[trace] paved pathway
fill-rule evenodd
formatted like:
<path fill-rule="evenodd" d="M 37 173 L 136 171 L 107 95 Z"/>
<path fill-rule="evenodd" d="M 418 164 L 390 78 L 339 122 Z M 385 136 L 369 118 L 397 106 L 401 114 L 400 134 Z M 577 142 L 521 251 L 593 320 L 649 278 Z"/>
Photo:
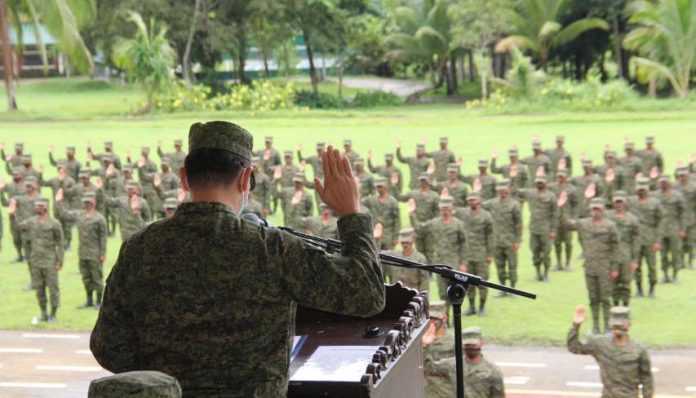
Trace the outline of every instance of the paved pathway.
<path fill-rule="evenodd" d="M 30 332 L 0 331 L 0 397 L 7 398 L 32 397 L 85 397 L 90 380 L 110 374 L 98 365 L 88 349 L 89 335 L 85 333 L 53 332 Z M 592 357 L 571 355 L 561 348 L 543 348 L 533 347 L 513 348 L 490 345 L 484 347 L 484 355 L 503 369 L 508 397 L 519 398 L 546 397 L 599 397 L 601 389 L 598 371 Z M 657 397 L 696 397 L 696 350 L 663 350 L 650 353 L 656 384 Z"/>

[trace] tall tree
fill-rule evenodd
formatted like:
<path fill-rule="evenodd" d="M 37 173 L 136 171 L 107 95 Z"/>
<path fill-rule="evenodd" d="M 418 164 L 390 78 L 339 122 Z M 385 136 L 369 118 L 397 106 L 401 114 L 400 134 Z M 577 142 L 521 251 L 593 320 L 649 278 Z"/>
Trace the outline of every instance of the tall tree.
<path fill-rule="evenodd" d="M 625 37 L 623 44 L 625 48 L 639 52 L 643 57 L 633 57 L 632 62 L 652 74 L 666 78 L 679 98 L 685 99 L 689 92 L 690 80 L 696 54 L 696 0 L 659 0 L 655 1 L 641 0 L 636 0 L 628 4 L 627 11 L 630 16 L 629 22 L 637 26 Z"/>
<path fill-rule="evenodd" d="M 149 29 L 143 20 L 141 15 L 132 11 L 127 19 L 138 27 L 134 38 L 118 38 L 114 46 L 114 60 L 116 64 L 127 72 L 128 78 L 142 85 L 146 91 L 147 104 L 139 113 L 146 113 L 150 111 L 154 104 L 155 95 L 167 88 L 171 82 L 176 59 L 175 51 L 166 38 L 167 28 L 161 23 L 158 28 L 154 18 L 150 20 Z"/>
<path fill-rule="evenodd" d="M 67 55 L 72 65 L 85 74 L 91 70 L 93 66 L 91 53 L 87 48 L 80 34 L 80 28 L 93 17 L 96 9 L 94 0 L 3 0 L 0 4 L 0 27 L 3 31 L 0 35 L 3 47 L 3 56 L 6 67 L 4 69 L 8 110 L 12 111 L 17 109 L 17 105 L 14 92 L 13 81 L 18 75 L 18 71 L 13 71 L 12 62 L 13 53 L 9 39 L 9 30 L 11 25 L 17 33 L 17 50 L 21 53 L 23 48 L 22 27 L 22 21 L 30 21 L 34 26 L 34 31 L 45 72 L 48 68 L 48 57 L 41 31 L 40 26 L 45 26 L 49 33 L 58 40 L 58 46 L 61 52 Z"/>
<path fill-rule="evenodd" d="M 495 47 L 497 53 L 507 52 L 514 45 L 523 50 L 527 50 L 539 56 L 542 68 L 546 71 L 551 49 L 565 44 L 573 40 L 583 33 L 593 29 L 609 30 L 609 25 L 605 20 L 598 18 L 581 18 L 563 27 L 561 22 L 564 15 L 569 12 L 570 0 L 521 0 L 517 9 L 503 10 L 511 23 L 511 27 L 515 33 L 501 40 Z"/>

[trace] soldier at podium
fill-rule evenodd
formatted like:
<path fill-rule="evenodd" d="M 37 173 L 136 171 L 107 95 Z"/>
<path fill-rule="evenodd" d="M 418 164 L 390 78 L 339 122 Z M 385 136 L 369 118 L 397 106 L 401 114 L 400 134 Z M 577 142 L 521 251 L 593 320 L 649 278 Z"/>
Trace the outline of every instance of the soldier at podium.
<path fill-rule="evenodd" d="M 360 213 L 358 189 L 348 159 L 329 145 L 322 158 L 324 180 L 314 179 L 322 200 L 338 215 L 338 231 L 344 242 L 340 255 L 327 253 L 284 231 L 264 227 L 240 218 L 254 185 L 252 162 L 253 136 L 241 127 L 225 121 L 192 124 L 189 135 L 189 153 L 180 172 L 183 189 L 190 191 L 192 202 L 181 204 L 172 217 L 156 221 L 134 234 L 122 244 L 117 262 L 107 280 L 103 303 L 90 342 L 91 350 L 101 366 L 115 373 L 142 370 L 160 371 L 178 379 L 184 396 L 267 397 L 285 397 L 288 387 L 289 360 L 297 305 L 351 316 L 368 317 L 381 313 L 385 304 L 384 283 L 374 241 L 372 220 L 369 215 Z"/>

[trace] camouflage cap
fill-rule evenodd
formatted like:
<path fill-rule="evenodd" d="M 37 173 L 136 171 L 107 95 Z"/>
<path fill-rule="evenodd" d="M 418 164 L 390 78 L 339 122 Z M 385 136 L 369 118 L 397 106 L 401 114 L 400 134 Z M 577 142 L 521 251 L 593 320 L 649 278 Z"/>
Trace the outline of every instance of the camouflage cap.
<path fill-rule="evenodd" d="M 181 139 L 175 139 L 174 141 L 174 145 L 177 146 L 182 146 L 183 144 L 183 140 Z"/>
<path fill-rule="evenodd" d="M 22 161 L 27 160 L 32 160 L 32 154 L 30 153 L 24 153 L 22 156 Z"/>
<path fill-rule="evenodd" d="M 325 209 L 329 209 L 329 207 L 326 203 L 322 202 L 319 205 L 319 209 L 321 210 Z"/>
<path fill-rule="evenodd" d="M 684 175 L 688 175 L 689 173 L 689 171 L 688 167 L 678 167 L 676 170 L 676 175 L 679 176 Z"/>
<path fill-rule="evenodd" d="M 85 168 L 79 170 L 78 177 L 81 178 L 89 178 L 91 175 L 91 173 L 89 169 L 83 169 Z"/>
<path fill-rule="evenodd" d="M 386 186 L 387 182 L 387 179 L 384 177 L 379 177 L 374 180 L 374 185 L 375 187 L 384 186 L 382 187 Z"/>
<path fill-rule="evenodd" d="M 141 152 L 149 153 L 150 152 L 150 148 L 146 146 L 142 146 L 144 147 L 141 147 Z"/>
<path fill-rule="evenodd" d="M 132 173 L 133 169 L 133 167 L 129 165 L 126 165 L 122 166 L 122 172 L 127 172 Z"/>
<path fill-rule="evenodd" d="M 36 198 L 33 202 L 34 207 L 48 207 L 49 203 L 49 201 L 47 198 L 43 197 Z"/>
<path fill-rule="evenodd" d="M 113 142 L 111 141 L 105 141 L 104 143 L 104 147 L 111 148 L 113 147 Z"/>
<path fill-rule="evenodd" d="M 70 151 L 74 152 L 76 151 L 76 147 L 74 146 L 67 146 L 66 149 L 66 151 Z"/>
<path fill-rule="evenodd" d="M 559 169 L 558 171 L 557 169 L 556 176 L 559 177 L 557 176 L 567 177 L 568 175 L 567 169 Z"/>
<path fill-rule="evenodd" d="M 394 155 L 391 153 L 386 153 L 384 156 L 385 160 L 392 160 L 394 159 Z"/>
<path fill-rule="evenodd" d="M 253 143 L 253 136 L 245 129 L 235 124 L 222 121 L 212 121 L 205 123 L 195 123 L 190 127 L 189 136 L 189 152 L 204 148 L 224 150 L 231 152 L 251 162 Z"/>
<path fill-rule="evenodd" d="M 583 159 L 582 162 L 582 166 L 585 167 L 592 167 L 593 163 L 592 160 L 588 159 Z"/>
<path fill-rule="evenodd" d="M 179 204 L 177 199 L 172 197 L 170 197 L 165 200 L 163 205 L 164 209 L 175 209 L 177 208 Z"/>
<path fill-rule="evenodd" d="M 452 208 L 454 205 L 454 198 L 447 196 L 448 197 L 441 198 L 439 204 L 438 203 L 439 208 Z"/>
<path fill-rule="evenodd" d="M 509 189 L 510 184 L 510 180 L 508 179 L 502 179 L 496 183 L 496 190 L 500 190 Z"/>
<path fill-rule="evenodd" d="M 364 165 L 364 159 L 360 158 L 356 158 L 353 162 L 354 167 L 355 166 L 360 165 Z"/>
<path fill-rule="evenodd" d="M 265 136 L 264 141 L 267 142 L 273 142 L 273 137 L 271 136 Z"/>
<path fill-rule="evenodd" d="M 645 139 L 645 143 L 648 144 L 653 144 L 655 141 L 655 137 L 653 136 L 646 136 Z"/>
<path fill-rule="evenodd" d="M 604 199 L 600 198 L 594 198 L 590 200 L 589 207 L 591 209 L 604 209 L 605 207 L 605 203 Z"/>
<path fill-rule="evenodd" d="M 31 184 L 35 184 L 39 181 L 38 180 L 35 176 L 31 175 L 29 175 L 24 178 L 24 184 L 27 185 Z"/>
<path fill-rule="evenodd" d="M 169 166 L 170 164 L 170 159 L 167 157 L 163 157 L 161 160 L 161 165 L 165 165 Z"/>
<path fill-rule="evenodd" d="M 352 146 L 352 140 L 348 139 L 344 139 L 343 141 L 343 145 L 346 146 L 346 145 L 348 146 Z"/>
<path fill-rule="evenodd" d="M 299 182 L 304 183 L 305 181 L 305 175 L 302 173 L 295 173 L 293 176 L 292 180 L 293 184 L 295 182 Z"/>
<path fill-rule="evenodd" d="M 610 313 L 609 326 L 617 326 L 624 325 L 630 322 L 630 310 L 628 307 L 620 306 L 615 306 L 610 309 Z"/>
<path fill-rule="evenodd" d="M 448 137 L 440 137 L 439 140 L 440 143 L 448 143 Z"/>
<path fill-rule="evenodd" d="M 421 173 L 418 178 L 420 182 L 421 181 L 426 180 L 426 181 L 430 179 L 430 175 L 427 173 Z"/>
<path fill-rule="evenodd" d="M 535 177 L 534 182 L 537 183 L 547 183 L 547 179 L 546 176 L 542 175 L 539 175 Z"/>
<path fill-rule="evenodd" d="M 102 155 L 102 162 L 107 161 L 105 162 L 109 162 L 113 161 L 113 155 L 109 153 L 107 153 Z"/>
<path fill-rule="evenodd" d="M 664 174 L 663 174 L 659 176 L 658 181 L 659 182 L 668 182 L 670 181 L 670 177 L 668 175 Z"/>
<path fill-rule="evenodd" d="M 478 167 L 488 167 L 488 160 L 484 159 L 480 159 L 478 162 Z"/>
<path fill-rule="evenodd" d="M 621 190 L 614 192 L 613 196 L 612 197 L 613 202 L 618 202 L 616 201 L 624 202 L 624 204 L 627 200 L 627 194 L 625 191 Z"/>
<path fill-rule="evenodd" d="M 563 142 L 565 141 L 565 137 L 562 135 L 557 135 L 556 138 L 557 143 L 558 141 Z"/>
<path fill-rule="evenodd" d="M 481 196 L 479 192 L 476 192 L 472 191 L 467 194 L 466 200 L 469 201 L 476 200 L 480 200 L 481 198 Z"/>
<path fill-rule="evenodd" d="M 287 150 L 283 152 L 284 157 L 293 157 L 293 151 L 289 150 Z"/>
<path fill-rule="evenodd" d="M 429 316 L 439 318 L 441 318 L 446 315 L 448 311 L 448 307 L 446 303 L 444 301 L 440 301 L 438 302 L 433 302 L 429 304 Z"/>
<path fill-rule="evenodd" d="M 455 163 L 451 163 L 447 165 L 447 171 L 450 172 L 459 172 L 459 166 Z"/>
<path fill-rule="evenodd" d="M 181 387 L 175 378 L 160 372 L 152 371 L 135 371 L 117 374 L 93 380 L 89 387 L 88 398 L 180 398 L 182 395 Z"/>
<path fill-rule="evenodd" d="M 412 243 L 414 239 L 415 231 L 413 228 L 404 228 L 399 231 L 399 241 L 402 242 L 407 242 Z"/>
<path fill-rule="evenodd" d="M 462 330 L 462 344 L 466 345 L 467 344 L 480 344 L 482 340 L 481 330 L 480 327 L 473 326 L 475 327 L 470 327 Z"/>
<path fill-rule="evenodd" d="M 617 155 L 615 151 L 611 150 L 607 151 L 606 150 L 605 156 L 608 158 L 616 158 Z"/>
<path fill-rule="evenodd" d="M 316 143 L 316 147 L 317 149 L 321 149 L 325 148 L 326 145 L 325 142 L 321 141 Z"/>
<path fill-rule="evenodd" d="M 126 182 L 125 187 L 127 189 L 133 188 L 134 189 L 139 189 L 140 187 L 137 181 L 130 180 Z"/>
<path fill-rule="evenodd" d="M 82 202 L 96 202 L 96 195 L 94 191 L 87 191 L 89 192 L 84 192 L 81 199 Z"/>
<path fill-rule="evenodd" d="M 519 154 L 519 152 L 517 148 L 512 148 L 508 150 L 508 155 L 511 156 L 518 156 Z"/>
<path fill-rule="evenodd" d="M 14 145 L 15 149 L 23 149 L 24 145 L 24 143 L 22 142 L 16 142 Z"/>
<path fill-rule="evenodd" d="M 634 149 L 635 146 L 633 142 L 625 142 L 624 145 L 624 149 Z"/>
<path fill-rule="evenodd" d="M 417 150 L 425 150 L 425 145 L 423 144 L 417 144 L 416 147 Z"/>
<path fill-rule="evenodd" d="M 60 160 L 56 161 L 56 168 L 63 168 L 67 165 L 67 161 L 63 159 L 58 159 Z"/>
<path fill-rule="evenodd" d="M 13 175 L 18 174 L 20 175 L 24 173 L 24 166 L 17 166 L 12 168 L 12 173 Z"/>
<path fill-rule="evenodd" d="M 535 140 L 535 141 L 532 142 L 532 148 L 535 149 L 541 149 L 541 142 Z"/>

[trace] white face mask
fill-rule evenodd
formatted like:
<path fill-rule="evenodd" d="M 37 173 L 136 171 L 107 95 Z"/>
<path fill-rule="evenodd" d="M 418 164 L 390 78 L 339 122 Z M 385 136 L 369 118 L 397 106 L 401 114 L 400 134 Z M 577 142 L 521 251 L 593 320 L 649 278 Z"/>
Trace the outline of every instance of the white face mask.
<path fill-rule="evenodd" d="M 243 201 L 241 205 L 239 210 L 238 215 L 241 215 L 242 213 L 248 205 L 249 199 L 249 194 L 243 194 Z"/>

